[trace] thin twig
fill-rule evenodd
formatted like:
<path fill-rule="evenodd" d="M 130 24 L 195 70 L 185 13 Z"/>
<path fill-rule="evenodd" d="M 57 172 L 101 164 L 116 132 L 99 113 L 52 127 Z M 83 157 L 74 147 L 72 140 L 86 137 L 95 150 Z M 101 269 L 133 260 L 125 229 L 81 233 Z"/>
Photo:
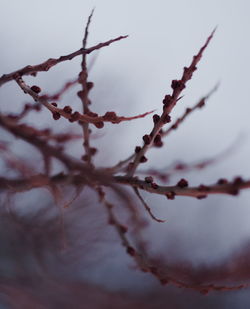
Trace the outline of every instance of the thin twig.
<path fill-rule="evenodd" d="M 139 170 L 136 172 L 140 175 L 148 175 L 153 176 L 159 179 L 164 182 L 168 182 L 170 179 L 170 177 L 175 175 L 178 173 L 184 173 L 191 172 L 191 171 L 204 169 L 223 160 L 230 155 L 232 155 L 233 150 L 234 151 L 239 150 L 239 144 L 242 140 L 242 136 L 239 136 L 231 145 L 219 153 L 210 158 L 199 160 L 189 163 L 184 162 L 179 160 L 173 163 L 166 167 L 161 168 L 160 170 L 152 168 L 144 170 Z"/>
<path fill-rule="evenodd" d="M 30 144 L 37 148 L 40 152 L 50 156 L 54 157 L 60 161 L 70 170 L 78 169 L 86 171 L 90 170 L 81 162 L 68 156 L 62 150 L 57 147 L 49 145 L 46 141 L 33 134 L 32 130 L 27 130 L 26 126 L 18 125 L 17 126 L 16 122 L 11 120 L 6 116 L 0 114 L 0 126 L 12 134 L 16 137 L 20 138 Z"/>
<path fill-rule="evenodd" d="M 144 190 L 151 193 L 163 195 L 169 197 L 170 195 L 175 196 L 185 196 L 190 197 L 203 198 L 208 195 L 217 194 L 222 194 L 237 195 L 241 190 L 245 189 L 250 188 L 250 180 L 243 180 L 237 176 L 233 181 L 230 182 L 223 179 L 219 180 L 216 184 L 209 185 L 205 185 L 201 184 L 200 186 L 194 187 L 188 187 L 186 183 L 184 185 L 184 181 L 176 185 L 172 186 L 162 186 L 154 184 L 152 187 L 152 184 L 134 177 L 114 176 L 114 180 L 118 183 L 123 184 Z"/>
<path fill-rule="evenodd" d="M 71 60 L 76 57 L 83 54 L 89 54 L 96 50 L 100 49 L 109 45 L 117 41 L 124 39 L 128 37 L 128 35 L 124 35 L 126 36 L 120 36 L 114 39 L 109 40 L 105 42 L 101 43 L 87 49 L 81 48 L 78 50 L 74 52 L 64 56 L 60 56 L 59 58 L 51 58 L 39 64 L 35 65 L 28 65 L 22 68 L 11 73 L 5 74 L 3 74 L 0 78 L 0 87 L 4 84 L 14 79 L 16 75 L 21 75 L 19 76 L 28 75 L 36 76 L 37 72 L 42 72 L 50 70 L 52 67 L 62 62 L 66 61 Z"/>
<path fill-rule="evenodd" d="M 142 203 L 145 209 L 149 214 L 152 219 L 158 222 L 163 223 L 166 221 L 164 220 L 163 220 L 156 218 L 154 214 L 152 213 L 151 209 L 142 197 L 138 189 L 139 188 L 134 188 L 134 191 Z"/>
<path fill-rule="evenodd" d="M 35 101 L 40 103 L 50 111 L 55 119 L 59 119 L 61 116 L 67 119 L 71 122 L 79 121 L 85 123 L 93 123 L 98 127 L 102 128 L 104 122 L 110 122 L 114 124 L 117 124 L 124 121 L 128 121 L 136 119 L 142 118 L 154 112 L 152 111 L 148 112 L 138 115 L 129 117 L 119 116 L 116 115 L 115 112 L 106 112 L 103 116 L 99 116 L 96 114 L 93 115 L 81 114 L 79 112 L 65 111 L 65 109 L 61 109 L 54 105 L 53 104 L 54 102 L 50 104 L 46 96 L 40 96 L 29 87 L 20 76 L 15 76 L 15 79 L 20 88 L 26 93 L 30 95 Z"/>
<path fill-rule="evenodd" d="M 83 54 L 82 57 L 81 67 L 82 69 L 79 75 L 79 79 L 78 80 L 82 87 L 82 91 L 80 93 L 79 91 L 79 96 L 82 102 L 82 104 L 83 114 L 87 114 L 89 112 L 89 108 L 88 106 L 90 101 L 89 100 L 88 95 L 89 91 L 87 83 L 88 77 L 88 73 L 86 59 L 87 54 Z M 91 161 L 92 153 L 90 145 L 89 137 L 90 135 L 89 124 L 87 123 L 82 123 L 83 136 L 84 140 L 83 145 L 85 152 L 85 156 L 83 157 L 86 163 L 90 165 L 91 165 Z M 86 49 L 86 47 L 88 36 L 88 32 L 91 21 L 92 16 L 93 16 L 94 11 L 93 9 L 89 17 L 85 28 L 85 32 L 82 44 L 83 44 L 83 49 Z"/>
<path fill-rule="evenodd" d="M 206 102 L 214 92 L 218 89 L 219 85 L 220 84 L 216 84 L 214 88 L 205 96 L 200 99 L 197 104 L 190 108 L 187 108 L 183 115 L 175 121 L 173 125 L 168 129 L 161 134 L 162 137 L 164 137 L 168 135 L 174 130 L 176 130 L 179 126 L 191 113 L 197 109 L 200 109 L 204 107 Z"/>
<path fill-rule="evenodd" d="M 46 94 L 44 95 L 48 98 L 47 99 L 55 101 L 53 100 L 59 100 L 66 91 L 70 88 L 77 84 L 78 80 L 78 77 L 74 79 L 65 83 L 61 88 L 61 89 L 52 95 L 48 95 Z"/>
<path fill-rule="evenodd" d="M 127 176 L 133 176 L 139 164 L 147 160 L 145 156 L 147 151 L 153 144 L 157 136 L 161 139 L 160 131 L 165 124 L 171 121 L 171 119 L 169 115 L 172 110 L 180 98 L 180 95 L 186 86 L 187 81 L 189 81 L 192 77 L 193 72 L 196 70 L 196 66 L 201 59 L 202 55 L 204 51 L 208 45 L 214 34 L 215 29 L 207 39 L 205 43 L 199 51 L 197 55 L 193 57 L 193 61 L 191 63 L 189 67 L 184 67 L 184 71 L 181 80 L 173 80 L 171 86 L 173 90 L 171 95 L 166 95 L 164 101 L 164 106 L 162 115 L 157 117 L 158 118 L 155 122 L 154 126 L 149 135 L 144 135 L 144 144 L 136 155 L 133 162 L 132 162 L 128 171 Z"/>

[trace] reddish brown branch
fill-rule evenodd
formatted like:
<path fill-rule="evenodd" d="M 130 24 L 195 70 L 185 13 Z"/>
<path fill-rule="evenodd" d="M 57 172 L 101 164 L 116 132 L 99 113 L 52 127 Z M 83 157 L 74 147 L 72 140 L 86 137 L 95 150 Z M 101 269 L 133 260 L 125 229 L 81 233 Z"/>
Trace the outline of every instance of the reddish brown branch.
<path fill-rule="evenodd" d="M 142 197 L 138 189 L 139 188 L 134 188 L 134 190 L 136 194 L 140 200 L 143 205 L 145 209 L 149 214 L 152 219 L 160 223 L 164 223 L 166 221 L 164 220 L 163 220 L 156 218 L 154 214 L 153 214 L 151 209 Z"/>
<path fill-rule="evenodd" d="M 172 284 L 178 287 L 190 289 L 198 291 L 202 293 L 206 294 L 211 291 L 224 291 L 237 290 L 249 286 L 246 284 L 232 286 L 209 284 L 195 284 L 183 281 L 170 275 L 168 267 L 163 268 L 154 265 L 154 262 L 150 260 L 147 256 L 143 255 L 133 246 L 131 244 L 126 235 L 128 231 L 126 226 L 122 225 L 117 218 L 114 213 L 114 205 L 107 200 L 104 192 L 101 187 L 96 188 L 100 200 L 104 205 L 107 211 L 109 218 L 109 224 L 113 225 L 118 235 L 122 242 L 122 244 L 126 249 L 127 253 L 133 258 L 137 266 L 141 271 L 150 273 L 158 279 L 162 285 L 168 284 Z"/>
<path fill-rule="evenodd" d="M 59 100 L 66 91 L 70 88 L 77 84 L 78 80 L 78 76 L 76 79 L 69 81 L 64 84 L 61 89 L 52 95 L 44 95 L 48 98 L 47 99 L 54 101 L 55 100 Z"/>
<path fill-rule="evenodd" d="M 141 180 L 136 177 L 113 176 L 113 178 L 108 175 L 103 174 L 101 170 L 93 172 L 86 170 L 88 173 L 88 179 L 93 180 L 101 185 L 113 187 L 114 184 L 120 184 L 132 187 L 132 188 L 144 190 L 151 193 L 165 196 L 169 199 L 172 199 L 176 196 L 181 196 L 192 197 L 200 199 L 206 197 L 207 195 L 222 194 L 226 194 L 236 196 L 242 190 L 250 188 L 250 180 L 244 180 L 239 177 L 237 177 L 231 181 L 223 179 L 219 179 L 216 184 L 210 185 L 206 185 L 202 184 L 198 186 L 194 187 L 189 187 L 186 180 L 182 179 L 174 186 L 161 186 L 151 182 Z M 70 185 L 76 185 L 85 184 L 86 180 L 85 177 L 79 177 L 79 174 L 71 175 L 66 175 L 62 174 L 60 177 L 60 183 L 65 182 Z M 25 183 L 29 182 L 29 179 L 22 178 Z M 49 180 L 52 182 L 56 181 L 58 178 L 53 179 L 53 177 Z M 16 180 L 6 179 L 6 183 Z M 79 165 L 78 168 L 87 168 L 83 165 Z M 21 182 L 21 178 L 17 182 Z M 68 176 L 70 180 L 68 180 Z M 8 187 L 4 187 L 5 189 Z"/>
<path fill-rule="evenodd" d="M 78 92 L 78 95 L 82 102 L 82 106 L 83 112 L 86 115 L 89 111 L 89 107 L 90 101 L 88 97 L 89 92 L 91 89 L 93 85 L 93 83 L 88 83 L 88 73 L 86 59 L 87 54 L 83 54 L 82 56 L 82 60 L 81 67 L 82 69 L 79 75 L 79 79 L 78 80 L 82 87 L 82 91 Z M 91 159 L 94 154 L 95 154 L 96 150 L 96 148 L 91 149 L 90 144 L 90 135 L 89 124 L 87 123 L 82 123 L 83 136 L 84 140 L 83 145 L 85 151 L 85 155 L 83 157 L 84 161 L 88 164 L 91 165 Z M 86 47 L 88 36 L 88 32 L 92 16 L 93 16 L 94 11 L 93 9 L 89 17 L 85 28 L 85 32 L 82 44 L 83 44 L 83 49 L 86 49 Z M 92 149 L 95 149 L 95 152 L 92 151 Z"/>
<path fill-rule="evenodd" d="M 183 123 L 186 118 L 192 113 L 196 110 L 204 107 L 206 102 L 210 97 L 218 88 L 219 85 L 217 84 L 207 95 L 201 98 L 197 104 L 190 108 L 187 108 L 183 115 L 175 121 L 173 125 L 171 125 L 171 127 L 162 133 L 161 136 L 164 137 L 170 134 L 170 132 L 177 129 L 181 123 Z"/>
<path fill-rule="evenodd" d="M 200 60 L 204 51 L 208 45 L 214 34 L 215 29 L 208 38 L 205 43 L 199 51 L 197 55 L 193 57 L 193 61 L 191 63 L 189 67 L 184 67 L 184 71 L 181 80 L 173 80 L 171 86 L 173 90 L 171 95 L 166 95 L 163 101 L 164 105 L 163 112 L 161 116 L 157 115 L 154 116 L 154 125 L 149 135 L 144 135 L 144 143 L 140 150 L 136 155 L 133 162 L 132 162 L 128 171 L 127 176 L 133 176 L 137 168 L 140 163 L 146 162 L 146 158 L 145 155 L 147 151 L 152 145 L 157 144 L 158 147 L 162 145 L 160 132 L 163 126 L 167 123 L 171 121 L 171 119 L 169 115 L 172 110 L 180 98 L 180 95 L 186 86 L 187 81 L 189 81 L 192 77 L 193 72 L 196 70 L 196 66 Z"/>
<path fill-rule="evenodd" d="M 125 168 L 126 164 L 134 158 L 135 154 L 130 155 L 127 159 L 120 161 L 115 165 L 111 167 L 104 168 L 105 171 L 109 173 L 115 174 L 121 171 Z"/>
<path fill-rule="evenodd" d="M 178 161 L 171 164 L 170 166 L 159 169 L 161 170 L 152 168 L 151 169 L 141 170 L 137 171 L 138 174 L 143 175 L 148 175 L 156 177 L 158 179 L 163 182 L 169 182 L 171 176 L 173 176 L 177 174 L 178 173 L 186 173 L 191 171 L 204 169 L 220 161 L 225 160 L 227 156 L 231 154 L 233 150 L 237 149 L 236 145 L 238 144 L 239 140 L 238 138 L 232 145 L 215 156 L 210 158 L 205 159 L 189 163 L 186 163 L 182 161 Z"/>
<path fill-rule="evenodd" d="M 147 112 L 139 115 L 128 117 L 121 116 L 117 116 L 114 112 L 107 112 L 102 116 L 98 116 L 97 114 L 90 112 L 87 114 L 81 114 L 77 111 L 73 112 L 69 106 L 66 106 L 62 109 L 58 108 L 56 102 L 49 103 L 46 96 L 39 96 L 36 92 L 32 90 L 32 87 L 29 87 L 20 76 L 16 76 L 15 79 L 17 83 L 23 91 L 31 96 L 35 101 L 40 103 L 44 106 L 49 110 L 50 110 L 52 114 L 54 119 L 58 120 L 61 116 L 67 119 L 71 122 L 79 121 L 85 123 L 91 123 L 95 124 L 98 128 L 102 128 L 104 122 L 110 122 L 114 124 L 117 124 L 124 121 L 128 121 L 144 117 L 152 113 L 154 111 Z"/>
<path fill-rule="evenodd" d="M 38 72 L 42 72 L 50 70 L 52 67 L 62 62 L 66 61 L 71 60 L 76 57 L 83 54 L 89 54 L 96 50 L 100 49 L 109 45 L 117 41 L 124 39 L 128 37 L 128 35 L 124 36 L 120 36 L 114 39 L 101 43 L 87 49 L 81 48 L 78 50 L 74 52 L 64 56 L 60 56 L 59 58 L 51 58 L 37 65 L 28 65 L 20 69 L 8 74 L 3 74 L 0 78 L 0 87 L 4 84 L 14 79 L 15 79 L 16 75 L 22 76 L 25 75 L 30 75 L 35 76 Z"/>
<path fill-rule="evenodd" d="M 47 175 L 38 174 L 40 175 L 35 175 L 27 178 L 7 179 L 9 178 L 0 177 L 0 191 L 6 191 L 19 192 L 28 191 L 37 188 L 39 188 L 47 186 L 50 184 L 50 180 Z M 53 182 L 58 180 L 60 179 L 54 178 L 51 179 Z"/>
<path fill-rule="evenodd" d="M 21 138 L 21 139 L 37 148 L 41 153 L 47 155 L 45 156 L 50 156 L 54 157 L 60 161 L 70 170 L 78 169 L 87 171 L 89 169 L 83 164 L 75 159 L 72 158 L 65 154 L 60 148 L 49 145 L 46 141 L 33 134 L 33 131 L 29 130 L 25 125 L 20 124 L 16 124 L 16 122 L 10 119 L 6 116 L 0 114 L 0 126 L 12 134 L 16 137 Z"/>
<path fill-rule="evenodd" d="M 188 187 L 186 180 L 184 186 L 184 181 L 180 181 L 177 185 L 173 186 L 167 186 L 153 185 L 151 183 L 141 180 L 136 177 L 114 176 L 114 180 L 118 183 L 123 184 L 144 190 L 151 193 L 163 195 L 169 198 L 171 195 L 174 199 L 175 196 L 185 196 L 190 197 L 203 198 L 208 195 L 215 194 L 222 194 L 237 195 L 241 190 L 245 189 L 250 188 L 250 180 L 246 181 L 238 177 L 234 179 L 234 180 L 230 182 L 223 179 L 219 180 L 216 184 L 210 185 L 205 185 L 201 184 L 200 186 L 196 187 Z"/>

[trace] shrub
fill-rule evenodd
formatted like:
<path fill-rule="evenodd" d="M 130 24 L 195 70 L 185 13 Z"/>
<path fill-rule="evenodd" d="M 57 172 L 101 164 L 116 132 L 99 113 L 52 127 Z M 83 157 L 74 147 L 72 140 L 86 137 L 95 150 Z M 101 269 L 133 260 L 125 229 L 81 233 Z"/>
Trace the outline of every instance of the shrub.
<path fill-rule="evenodd" d="M 45 187 L 49 190 L 55 202 L 61 210 L 70 207 L 74 209 L 75 201 L 84 201 L 84 188 L 89 188 L 96 194 L 107 215 L 107 221 L 115 230 L 125 251 L 134 261 L 138 269 L 148 273 L 157 278 L 162 285 L 169 283 L 179 287 L 189 288 L 205 294 L 212 290 L 229 290 L 243 288 L 244 284 L 237 285 L 231 284 L 216 284 L 229 275 L 226 270 L 219 276 L 214 268 L 208 273 L 200 272 L 200 276 L 192 278 L 191 268 L 178 266 L 178 270 L 169 267 L 165 262 L 154 257 L 146 250 L 143 240 L 140 236 L 140 230 L 144 228 L 145 223 L 141 212 L 138 208 L 137 198 L 150 218 L 160 224 L 164 224 L 164 220 L 156 217 L 152 208 L 144 199 L 140 192 L 145 191 L 153 195 L 157 194 L 170 201 L 181 196 L 203 199 L 212 194 L 221 194 L 238 195 L 240 191 L 250 187 L 250 182 L 238 177 L 231 180 L 219 179 L 212 185 L 191 186 L 186 179 L 182 177 L 175 183 L 171 183 L 171 176 L 177 172 L 193 169 L 201 169 L 211 164 L 214 160 L 203 161 L 190 165 L 178 163 L 165 171 L 153 169 L 143 169 L 143 164 L 148 161 L 147 154 L 151 148 L 162 148 L 166 137 L 181 126 L 184 121 L 196 110 L 204 107 L 211 94 L 216 91 L 217 86 L 201 99 L 192 107 L 188 107 L 184 113 L 176 121 L 171 118 L 172 109 L 181 101 L 183 92 L 192 76 L 196 70 L 205 50 L 214 35 L 214 30 L 194 57 L 189 65 L 184 68 L 182 76 L 171 81 L 172 92 L 165 95 L 162 101 L 162 114 L 157 114 L 151 111 L 135 116 L 120 116 L 114 111 L 108 111 L 102 115 L 93 112 L 92 106 L 89 96 L 90 91 L 94 91 L 94 83 L 89 80 L 86 59 L 89 54 L 126 38 L 128 36 L 121 36 L 91 47 L 87 47 L 88 32 L 93 12 L 88 18 L 81 49 L 58 58 L 51 58 L 37 65 L 29 65 L 11 73 L 2 75 L 0 79 L 0 87 L 9 82 L 16 82 L 19 87 L 33 102 L 24 105 L 22 111 L 16 114 L 0 113 L 0 127 L 16 138 L 33 146 L 41 155 L 43 167 L 41 172 L 38 166 L 31 166 L 33 162 L 25 162 L 18 157 L 4 140 L 0 143 L 2 158 L 12 173 L 12 177 L 0 176 L 0 191 L 9 198 L 19 193 Z M 124 122 L 147 117 L 152 117 L 152 128 L 146 131 L 129 157 L 112 166 L 98 167 L 94 161 L 94 155 L 103 151 L 92 146 L 93 130 L 104 130 L 107 123 L 114 125 Z M 47 94 L 39 85 L 29 85 L 25 80 L 26 76 L 35 76 L 41 72 L 47 72 L 53 67 L 78 56 L 82 57 L 81 68 L 78 78 L 64 84 L 60 91 L 52 95 Z M 51 128 L 39 129 L 27 123 L 26 117 L 33 112 L 40 113 L 44 108 L 56 127 L 58 121 L 69 121 L 72 126 L 81 128 L 82 134 L 67 132 L 58 134 L 53 132 Z M 74 111 L 71 105 L 60 106 L 60 99 L 67 90 L 77 84 L 82 88 L 76 93 L 81 102 L 82 108 Z M 79 143 L 83 139 L 83 153 L 77 158 L 70 156 L 66 150 L 66 144 L 73 141 Z M 123 203 L 130 219 L 126 225 L 116 211 L 117 203 Z M 76 191 L 74 197 L 67 203 L 63 197 L 64 193 L 68 188 L 72 188 Z M 55 172 L 55 158 L 61 165 L 61 171 Z"/>

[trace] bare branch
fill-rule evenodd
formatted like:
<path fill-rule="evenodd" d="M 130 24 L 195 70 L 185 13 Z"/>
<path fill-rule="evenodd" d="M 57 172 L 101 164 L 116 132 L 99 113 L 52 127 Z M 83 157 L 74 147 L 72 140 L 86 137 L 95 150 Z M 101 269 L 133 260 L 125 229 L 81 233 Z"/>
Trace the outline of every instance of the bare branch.
<path fill-rule="evenodd" d="M 17 124 L 6 116 L 0 114 L 0 126 L 12 134 L 16 137 L 20 138 L 30 144 L 37 148 L 40 152 L 45 154 L 56 158 L 64 164 L 69 170 L 73 169 L 88 170 L 88 168 L 82 163 L 66 155 L 60 148 L 49 145 L 46 141 L 33 134 L 31 130 L 24 125 L 20 124 Z"/>
<path fill-rule="evenodd" d="M 197 109 L 200 109 L 204 107 L 206 102 L 210 97 L 218 88 L 219 84 L 217 84 L 207 95 L 201 98 L 197 104 L 190 108 L 187 108 L 183 115 L 175 121 L 173 125 L 168 129 L 161 134 L 162 137 L 168 136 L 170 132 L 177 129 L 182 122 L 194 111 Z"/>
<path fill-rule="evenodd" d="M 130 155 L 127 159 L 120 161 L 115 165 L 111 167 L 107 167 L 103 169 L 108 173 L 113 173 L 113 174 L 117 173 L 121 171 L 125 168 L 126 164 L 134 158 L 135 154 Z"/>
<path fill-rule="evenodd" d="M 99 115 L 88 111 L 88 114 L 81 114 L 77 111 L 73 113 L 71 108 L 68 106 L 66 106 L 62 109 L 58 108 L 56 103 L 54 102 L 50 104 L 48 101 L 46 96 L 39 96 L 36 92 L 32 90 L 32 87 L 29 87 L 20 76 L 16 76 L 15 79 L 17 83 L 24 92 L 29 94 L 35 101 L 40 103 L 44 106 L 49 110 L 50 110 L 55 120 L 59 119 L 61 116 L 67 119 L 71 122 L 79 121 L 85 123 L 91 123 L 95 124 L 97 128 L 102 128 L 105 122 L 110 122 L 114 124 L 117 124 L 124 121 L 128 121 L 144 117 L 154 112 L 152 111 L 148 112 L 138 115 L 129 117 L 119 116 L 116 115 L 115 112 L 107 112 L 102 116 L 97 116 Z"/>
<path fill-rule="evenodd" d="M 94 10 L 93 8 L 90 15 L 89 15 L 87 23 L 85 28 L 85 32 L 82 44 L 84 49 L 86 49 L 87 42 L 88 36 L 88 32 L 91 21 L 94 11 Z"/>
<path fill-rule="evenodd" d="M 144 190 L 151 193 L 158 194 L 166 196 L 171 199 L 171 197 L 180 196 L 195 197 L 200 199 L 212 194 L 221 194 L 238 195 L 239 192 L 244 189 L 250 188 L 250 180 L 244 181 L 240 177 L 236 177 L 233 181 L 230 182 L 223 179 L 219 180 L 218 179 L 218 183 L 211 185 L 201 185 L 197 187 L 188 187 L 186 180 L 185 182 L 181 180 L 177 185 L 173 186 L 161 186 L 154 183 L 154 185 L 145 181 L 141 180 L 136 177 L 114 176 L 115 181 L 118 183 L 123 184 Z"/>
<path fill-rule="evenodd" d="M 90 101 L 88 97 L 89 92 L 93 86 L 93 83 L 88 83 L 88 73 L 86 59 L 86 54 L 82 54 L 82 60 L 81 67 L 82 69 L 79 75 L 79 79 L 78 80 L 82 87 L 82 91 L 78 92 L 78 95 L 82 102 L 82 104 L 83 114 L 87 114 L 89 111 L 89 107 Z M 85 155 L 83 157 L 84 161 L 88 164 L 91 165 L 91 159 L 95 152 L 92 152 L 89 139 L 90 135 L 89 124 L 87 123 L 82 123 L 83 138 L 84 138 L 83 146 L 85 151 Z M 89 17 L 85 28 L 85 32 L 82 44 L 83 44 L 83 48 L 86 49 L 86 47 L 88 36 L 88 31 L 94 10 L 93 9 Z"/>
<path fill-rule="evenodd" d="M 184 173 L 191 172 L 191 171 L 204 169 L 223 160 L 225 160 L 228 156 L 232 154 L 232 152 L 239 149 L 239 142 L 242 140 L 238 137 L 231 145 L 219 153 L 212 157 L 188 163 L 178 160 L 175 162 L 166 167 L 161 168 L 160 170 L 152 168 L 144 170 L 138 170 L 137 173 L 141 175 L 148 175 L 153 176 L 164 182 L 168 182 L 170 179 L 170 177 L 175 175 L 178 173 Z"/>
<path fill-rule="evenodd" d="M 151 208 L 150 208 L 142 197 L 138 189 L 139 188 L 134 188 L 134 190 L 136 194 L 142 203 L 145 209 L 149 214 L 152 219 L 160 223 L 164 223 L 165 221 L 166 220 L 161 220 L 155 217 L 151 210 Z"/>
<path fill-rule="evenodd" d="M 47 97 L 47 99 L 55 101 L 53 100 L 59 100 L 64 93 L 70 88 L 78 83 L 78 77 L 74 79 L 65 83 L 60 90 L 53 94 L 54 95 L 49 95 L 45 94 L 45 97 Z"/>
<path fill-rule="evenodd" d="M 166 95 L 163 101 L 164 105 L 163 112 L 161 116 L 157 115 L 154 118 L 154 125 L 149 135 L 144 135 L 143 140 L 144 140 L 144 144 L 141 149 L 136 155 L 134 160 L 131 164 L 127 176 L 133 176 L 139 164 L 147 161 L 145 155 L 148 149 L 155 143 L 159 146 L 162 146 L 161 137 L 160 131 L 165 124 L 171 121 L 171 119 L 169 115 L 172 110 L 180 98 L 180 95 L 186 86 L 187 81 L 191 79 L 193 73 L 196 69 L 196 66 L 200 60 L 204 51 L 208 45 L 214 34 L 215 29 L 207 39 L 205 43 L 199 51 L 197 55 L 193 57 L 193 61 L 191 63 L 189 67 L 184 67 L 184 71 L 181 80 L 173 80 L 171 86 L 173 90 L 171 95 Z"/>
<path fill-rule="evenodd" d="M 50 70 L 52 67 L 62 62 L 66 61 L 71 60 L 76 57 L 83 54 L 89 54 L 96 50 L 100 49 L 109 45 L 117 41 L 124 39 L 128 37 L 128 35 L 124 35 L 126 36 L 120 36 L 116 38 L 96 45 L 87 49 L 81 48 L 78 50 L 74 52 L 64 56 L 62 56 L 58 58 L 51 58 L 37 65 L 28 65 L 22 68 L 11 73 L 5 74 L 3 74 L 0 78 L 0 87 L 4 84 L 14 79 L 15 79 L 16 75 L 21 75 L 19 76 L 28 75 L 36 76 L 37 72 L 42 72 Z"/>

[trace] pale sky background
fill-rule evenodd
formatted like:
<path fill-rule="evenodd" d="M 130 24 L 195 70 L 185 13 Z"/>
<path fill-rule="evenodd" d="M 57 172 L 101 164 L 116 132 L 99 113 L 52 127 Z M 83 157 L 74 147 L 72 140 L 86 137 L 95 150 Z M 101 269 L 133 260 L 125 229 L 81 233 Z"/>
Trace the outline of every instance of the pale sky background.
<path fill-rule="evenodd" d="M 173 112 L 174 118 L 182 114 L 186 107 L 191 106 L 203 95 L 207 93 L 220 80 L 220 88 L 211 98 L 204 109 L 196 112 L 175 132 L 167 140 L 163 149 L 152 150 L 148 156 L 150 166 L 164 167 L 179 159 L 189 162 L 212 157 L 226 149 L 240 138 L 241 142 L 233 153 L 215 165 L 201 172 L 196 172 L 186 175 L 191 184 L 212 183 L 221 177 L 250 176 L 249 160 L 250 156 L 250 103 L 249 99 L 250 45 L 249 31 L 250 27 L 250 2 L 241 0 L 218 0 L 140 1 L 133 0 L 122 1 L 108 0 L 104 1 L 52 0 L 34 1 L 0 0 L 0 27 L 1 47 L 0 74 L 7 73 L 26 65 L 39 63 L 50 57 L 57 57 L 74 51 L 80 48 L 86 20 L 92 8 L 96 7 L 90 29 L 89 46 L 122 35 L 128 34 L 129 38 L 100 50 L 90 73 L 90 78 L 96 85 L 92 93 L 93 110 L 102 113 L 108 110 L 113 110 L 122 115 L 131 115 L 155 109 L 161 112 L 163 96 L 170 91 L 171 80 L 181 77 L 183 67 L 188 65 L 213 29 L 218 26 L 216 33 L 198 66 L 198 69 L 184 91 L 184 97 Z M 180 198 L 170 203 L 159 197 L 144 196 L 154 208 L 156 214 L 169 220 L 164 226 L 154 227 L 151 235 L 167 234 L 163 241 L 159 239 L 155 246 L 160 248 L 171 235 L 178 235 L 177 254 L 195 262 L 214 261 L 224 257 L 250 238 L 250 191 L 241 193 L 240 197 L 216 196 L 200 201 L 184 198 Z M 109 165 L 129 156 L 135 145 L 141 144 L 141 136 L 149 131 L 153 122 L 150 117 L 114 127 L 107 126 L 104 136 L 96 141 L 99 147 L 112 140 L 111 146 L 96 160 L 101 164 Z M 42 73 L 33 81 L 52 94 L 66 81 L 75 78 L 79 71 L 79 58 L 58 66 L 47 73 Z M 19 108 L 17 102 L 23 102 L 25 97 L 14 83 L 9 83 L 0 89 L 1 106 L 4 110 L 8 109 L 13 111 Z M 73 90 L 65 100 L 76 107 L 79 102 L 75 99 Z M 130 275 L 123 281 L 125 287 L 131 285 Z M 81 145 L 70 149 L 76 156 L 79 152 Z M 97 269 L 97 277 L 106 271 Z M 66 123 L 55 123 L 62 129 Z M 117 267 L 113 260 L 109 268 Z M 41 119 L 41 125 L 46 123 L 46 119 Z M 33 78 L 25 78 L 31 84 Z"/>

